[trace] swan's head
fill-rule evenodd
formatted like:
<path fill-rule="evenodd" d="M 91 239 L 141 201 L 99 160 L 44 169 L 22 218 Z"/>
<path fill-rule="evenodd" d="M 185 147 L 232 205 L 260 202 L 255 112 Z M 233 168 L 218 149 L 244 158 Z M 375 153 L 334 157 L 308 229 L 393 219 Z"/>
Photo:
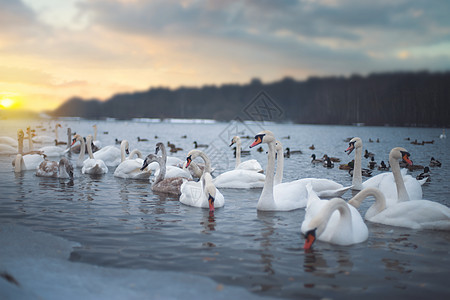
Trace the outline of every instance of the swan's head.
<path fill-rule="evenodd" d="M 203 153 L 204 154 L 201 150 L 198 150 L 194 149 L 188 152 L 186 159 L 186 167 L 190 167 L 189 166 L 193 160 L 199 156 Z"/>
<path fill-rule="evenodd" d="M 280 141 L 276 141 L 276 143 L 275 148 L 277 152 L 280 151 L 284 150 L 283 149 L 282 143 Z M 290 151 L 290 148 L 288 147 L 287 146 L 286 150 L 289 154 Z"/>
<path fill-rule="evenodd" d="M 305 237 L 305 241 L 304 248 L 305 250 L 309 250 L 316 239 L 316 232 L 317 228 L 314 228 L 314 229 L 307 231 L 304 236 Z"/>
<path fill-rule="evenodd" d="M 359 137 L 355 137 L 349 141 L 349 146 L 345 151 L 348 155 L 356 148 L 362 148 L 362 141 Z"/>
<path fill-rule="evenodd" d="M 156 144 L 155 154 L 158 154 L 159 151 L 162 151 L 163 147 L 165 147 L 163 143 L 159 142 Z"/>
<path fill-rule="evenodd" d="M 392 149 L 389 155 L 389 157 L 394 159 L 395 160 L 404 160 L 407 164 L 411 165 L 413 164 L 409 157 L 410 157 L 410 153 L 404 148 L 400 147 L 397 147 Z"/>
<path fill-rule="evenodd" d="M 23 139 L 25 135 L 24 134 L 23 130 L 21 129 L 20 128 L 17 132 L 18 139 Z"/>
<path fill-rule="evenodd" d="M 250 146 L 250 148 L 252 148 L 262 143 L 267 143 L 276 142 L 275 136 L 274 135 L 271 131 L 267 130 L 263 130 L 265 131 L 262 131 L 255 136 L 255 140 Z"/>
<path fill-rule="evenodd" d="M 312 154 L 311 157 L 314 161 L 316 159 L 316 155 L 314 154 Z"/>
<path fill-rule="evenodd" d="M 155 162 L 159 162 L 159 157 L 156 155 L 152 153 L 145 158 L 142 167 L 139 169 L 142 171 L 144 171 L 150 163 Z"/>
<path fill-rule="evenodd" d="M 77 134 L 73 137 L 71 145 L 72 147 L 77 141 L 81 141 L 82 138 L 81 135 Z"/>
<path fill-rule="evenodd" d="M 209 208 L 210 212 L 215 212 L 214 203 L 216 195 L 216 189 L 214 185 L 210 184 L 206 184 L 205 187 L 205 194 L 208 200 Z"/>
<path fill-rule="evenodd" d="M 234 136 L 231 141 L 230 146 L 229 144 L 230 148 L 233 144 L 238 143 L 238 140 L 240 140 L 239 136 Z"/>
<path fill-rule="evenodd" d="M 55 128 L 62 128 L 62 125 L 58 123 L 55 125 Z"/>

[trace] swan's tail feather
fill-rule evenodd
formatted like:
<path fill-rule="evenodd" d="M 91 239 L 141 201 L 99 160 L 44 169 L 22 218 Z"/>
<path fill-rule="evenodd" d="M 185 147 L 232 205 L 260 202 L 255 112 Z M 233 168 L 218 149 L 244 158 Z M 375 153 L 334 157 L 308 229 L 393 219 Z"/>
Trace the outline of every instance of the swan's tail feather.
<path fill-rule="evenodd" d="M 345 187 L 333 190 L 326 190 L 318 192 L 317 191 L 317 195 L 321 198 L 331 198 L 340 197 L 347 191 L 353 187 L 353 185 L 351 186 Z"/>
<path fill-rule="evenodd" d="M 417 181 L 421 184 L 419 185 L 423 185 L 425 182 L 426 184 L 426 182 L 428 178 L 426 176 L 425 178 L 418 180 Z"/>

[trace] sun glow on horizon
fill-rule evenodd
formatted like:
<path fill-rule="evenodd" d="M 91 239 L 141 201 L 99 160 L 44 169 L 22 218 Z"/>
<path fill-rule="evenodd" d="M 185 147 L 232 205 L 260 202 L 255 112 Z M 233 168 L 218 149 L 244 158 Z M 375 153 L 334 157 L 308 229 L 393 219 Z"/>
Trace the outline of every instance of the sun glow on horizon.
<path fill-rule="evenodd" d="M 0 100 L 0 106 L 6 109 L 11 108 L 15 103 L 12 99 L 8 98 L 7 98 Z"/>

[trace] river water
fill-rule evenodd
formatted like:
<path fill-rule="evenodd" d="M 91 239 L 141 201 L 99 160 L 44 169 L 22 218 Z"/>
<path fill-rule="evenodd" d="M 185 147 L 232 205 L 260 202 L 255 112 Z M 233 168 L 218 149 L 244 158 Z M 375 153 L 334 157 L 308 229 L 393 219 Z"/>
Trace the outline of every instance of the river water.
<path fill-rule="evenodd" d="M 45 232 L 78 243 L 69 256 L 72 262 L 117 269 L 143 269 L 155 271 L 170 271 L 207 277 L 224 286 L 240 287 L 257 296 L 287 299 L 334 299 L 361 298 L 443 298 L 449 295 L 450 255 L 450 233 L 441 231 L 414 230 L 368 223 L 369 237 L 365 243 L 344 247 L 317 241 L 311 252 L 305 253 L 300 228 L 305 213 L 304 209 L 287 212 L 257 212 L 256 207 L 261 189 L 246 190 L 220 189 L 225 198 L 225 206 L 216 210 L 214 216 L 210 216 L 207 210 L 183 205 L 174 197 L 151 192 L 149 181 L 124 180 L 113 176 L 114 168 L 110 168 L 108 174 L 101 176 L 85 176 L 76 168 L 74 181 L 35 177 L 33 170 L 15 174 L 11 166 L 12 156 L 2 155 L 0 159 L 0 222 L 25 226 L 35 231 Z M 393 147 L 402 146 L 408 150 L 415 164 L 427 165 L 432 155 L 443 163 L 441 168 L 432 168 L 432 181 L 423 186 L 423 198 L 450 206 L 450 179 L 449 139 L 438 139 L 442 129 L 271 124 L 218 123 L 203 121 L 164 121 L 149 120 L 117 121 L 60 120 L 59 139 L 66 141 L 66 128 L 83 135 L 94 134 L 92 125 L 97 124 L 98 138 L 103 145 L 115 145 L 115 139 L 128 139 L 132 149 L 138 148 L 145 154 L 154 152 L 156 142 L 171 142 L 184 149 L 172 155 L 182 159 L 193 146 L 193 141 L 211 146 L 206 151 L 213 161 L 216 175 L 234 167 L 233 152 L 228 146 L 234 133 L 251 136 L 263 129 L 271 129 L 285 147 L 304 152 L 285 159 L 284 182 L 307 177 L 328 178 L 347 186 L 351 184 L 351 178 L 347 171 L 310 164 L 312 154 L 339 157 L 345 163 L 354 158 L 344 153 L 349 143 L 344 141 L 348 137 L 360 136 L 364 143 L 364 148 L 375 154 L 375 160 L 388 162 L 388 153 Z M 55 121 L 33 122 L 1 121 L 0 136 L 15 136 L 17 129 L 32 125 L 40 134 L 51 135 Z M 267 146 L 261 153 L 252 148 L 251 155 L 242 159 L 255 158 L 265 167 Z M 433 144 L 413 145 L 409 142 L 416 139 L 428 141 L 434 140 Z M 252 139 L 243 139 L 245 151 Z M 370 203 L 363 203 L 360 209 L 364 213 Z M 138 143 L 137 136 L 150 140 Z M 69 158 L 75 163 L 77 155 L 70 154 Z M 348 200 L 353 194 L 348 192 L 343 197 Z M 369 161 L 363 158 L 363 168 Z M 314 144 L 315 150 L 308 149 Z"/>

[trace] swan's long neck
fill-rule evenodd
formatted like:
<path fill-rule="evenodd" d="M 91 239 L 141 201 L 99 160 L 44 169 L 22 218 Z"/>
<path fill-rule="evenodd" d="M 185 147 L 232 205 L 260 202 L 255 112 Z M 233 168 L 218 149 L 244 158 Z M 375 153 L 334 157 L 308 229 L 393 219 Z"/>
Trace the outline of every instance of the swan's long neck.
<path fill-rule="evenodd" d="M 319 212 L 310 222 L 308 227 L 313 228 L 317 228 L 316 234 L 318 238 L 324 231 L 329 221 L 331 216 L 335 210 L 338 210 L 340 214 L 340 218 L 338 223 L 338 227 L 340 227 L 340 230 L 345 230 L 347 235 L 351 235 L 352 229 L 352 222 L 351 212 L 348 206 L 344 200 L 337 198 L 333 198 L 326 203 Z"/>
<path fill-rule="evenodd" d="M 154 184 L 156 184 L 163 180 L 164 180 L 166 172 L 166 159 L 165 161 L 164 157 L 159 157 L 158 156 L 157 161 L 160 167 L 160 171 L 154 182 Z"/>
<path fill-rule="evenodd" d="M 93 139 L 94 141 L 97 140 L 97 126 L 96 125 L 92 126 L 94 127 L 94 135 Z"/>
<path fill-rule="evenodd" d="M 274 199 L 273 190 L 274 182 L 275 160 L 275 142 L 268 142 L 268 162 L 266 170 L 266 174 L 264 186 L 260 197 L 257 206 L 258 209 L 263 208 L 266 210 L 275 209 L 276 207 Z"/>
<path fill-rule="evenodd" d="M 72 135 L 71 128 L 67 128 L 67 138 L 68 136 L 67 144 L 67 148 L 70 148 L 71 146 L 72 141 L 71 137 Z"/>
<path fill-rule="evenodd" d="M 204 172 L 212 173 L 211 172 L 211 161 L 207 155 L 205 153 L 201 152 L 198 155 L 204 160 L 205 166 Z"/>
<path fill-rule="evenodd" d="M 357 190 L 361 190 L 362 188 L 362 160 L 362 147 L 356 147 L 355 149 L 355 153 L 354 168 L 353 177 L 352 181 L 353 189 Z"/>
<path fill-rule="evenodd" d="M 28 138 L 27 136 L 29 145 L 29 151 L 32 151 L 33 149 L 33 144 L 31 130 L 30 128 L 29 131 L 27 127 Z"/>
<path fill-rule="evenodd" d="M 133 157 L 135 154 L 137 158 L 141 158 L 143 157 L 141 152 L 137 149 L 133 149 L 135 150 L 131 151 L 128 157 L 129 157 L 129 159 L 133 158 Z"/>
<path fill-rule="evenodd" d="M 163 143 L 158 143 L 159 147 L 160 151 L 161 150 L 162 157 L 166 162 L 167 160 L 167 154 L 165 146 Z"/>
<path fill-rule="evenodd" d="M 18 139 L 18 152 L 19 154 L 23 154 L 23 136 L 19 136 Z"/>
<path fill-rule="evenodd" d="M 79 138 L 81 146 L 80 147 L 80 151 L 77 163 L 77 166 L 80 167 L 83 165 L 85 154 L 86 149 L 86 145 L 84 139 L 81 137 Z"/>
<path fill-rule="evenodd" d="M 122 140 L 121 147 L 121 162 L 125 161 L 126 157 L 126 150 L 129 146 L 129 145 L 128 141 L 124 140 L 123 142 Z"/>
<path fill-rule="evenodd" d="M 241 162 L 241 143 L 240 138 L 237 138 L 236 145 L 236 162 L 235 167 L 236 169 Z"/>
<path fill-rule="evenodd" d="M 282 147 L 278 147 L 277 152 L 277 163 L 276 172 L 274 180 L 274 185 L 280 184 L 281 183 L 283 178 L 284 164 L 284 156 L 283 149 Z"/>
<path fill-rule="evenodd" d="M 92 150 L 92 145 L 91 147 L 92 141 L 92 136 L 88 136 L 86 140 L 88 153 L 90 158 L 90 159 L 94 159 L 93 153 Z M 80 153 L 81 155 L 81 151 L 80 149 Z M 83 154 L 84 156 L 84 153 Z"/>
<path fill-rule="evenodd" d="M 380 190 L 376 188 L 370 187 L 371 188 L 366 188 L 364 189 L 353 197 L 352 199 L 348 201 L 348 203 L 356 208 L 360 208 L 359 207 L 364 200 L 365 199 L 369 196 L 373 196 L 375 198 L 375 202 L 368 210 L 366 214 L 366 219 L 370 219 L 370 218 L 384 210 L 386 207 L 386 201 L 384 195 Z"/>
<path fill-rule="evenodd" d="M 397 189 L 397 194 L 398 198 L 397 202 L 409 201 L 410 199 L 405 186 L 404 184 L 403 177 L 402 177 L 398 160 L 394 158 L 390 154 L 389 159 L 389 163 L 390 163 L 395 182 Z"/>

